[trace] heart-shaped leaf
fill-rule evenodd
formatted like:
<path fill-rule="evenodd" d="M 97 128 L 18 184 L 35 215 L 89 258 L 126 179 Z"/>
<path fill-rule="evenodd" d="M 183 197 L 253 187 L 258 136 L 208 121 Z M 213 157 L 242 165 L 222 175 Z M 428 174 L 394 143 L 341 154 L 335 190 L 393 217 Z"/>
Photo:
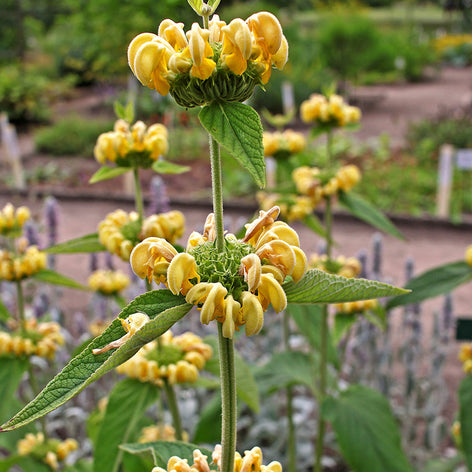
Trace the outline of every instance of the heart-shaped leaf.
<path fill-rule="evenodd" d="M 203 107 L 199 115 L 200 120 L 202 124 L 208 132 L 217 142 L 225 147 L 230 153 L 251 175 L 257 184 L 262 188 L 265 186 L 266 181 L 265 162 L 262 141 L 262 127 L 259 116 L 256 111 L 249 106 L 241 103 L 233 102 L 218 102 Z"/>

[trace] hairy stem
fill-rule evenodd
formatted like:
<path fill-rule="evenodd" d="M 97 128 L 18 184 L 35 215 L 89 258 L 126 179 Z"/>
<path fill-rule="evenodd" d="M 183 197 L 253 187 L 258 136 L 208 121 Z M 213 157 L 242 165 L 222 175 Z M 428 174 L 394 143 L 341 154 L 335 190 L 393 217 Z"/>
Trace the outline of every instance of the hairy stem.
<path fill-rule="evenodd" d="M 233 472 L 234 468 L 234 461 L 236 445 L 237 400 L 236 395 L 236 383 L 234 361 L 234 349 L 233 340 L 224 337 L 222 330 L 222 323 L 218 322 L 218 339 L 222 405 L 222 436 L 221 440 L 222 450 L 222 463 L 221 472 Z"/>
<path fill-rule="evenodd" d="M 223 198 L 222 175 L 222 171 L 220 151 L 219 145 L 210 134 L 210 151 L 211 169 L 212 183 L 213 205 L 213 210 L 215 219 L 216 235 L 216 246 L 219 252 L 224 252 L 224 235 L 223 212 Z"/>
<path fill-rule="evenodd" d="M 175 391 L 172 385 L 165 378 L 164 383 L 164 387 L 166 392 L 167 404 L 169 408 L 172 418 L 176 439 L 180 441 L 183 440 L 183 433 L 181 419 L 178 407 Z"/>

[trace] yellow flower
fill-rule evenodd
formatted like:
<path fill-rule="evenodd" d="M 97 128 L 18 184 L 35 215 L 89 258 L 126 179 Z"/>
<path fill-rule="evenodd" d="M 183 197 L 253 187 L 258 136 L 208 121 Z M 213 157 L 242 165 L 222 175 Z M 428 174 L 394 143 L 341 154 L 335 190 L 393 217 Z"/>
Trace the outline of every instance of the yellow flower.
<path fill-rule="evenodd" d="M 235 331 L 245 324 L 247 335 L 256 334 L 262 328 L 264 312 L 271 303 L 275 311 L 279 312 L 286 308 L 287 300 L 281 285 L 287 276 L 291 276 L 296 283 L 302 278 L 307 268 L 307 258 L 299 246 L 299 238 L 295 231 L 285 223 L 275 221 L 279 213 L 279 208 L 275 207 L 266 212 L 261 211 L 259 218 L 247 227 L 245 238 L 239 241 L 232 233 L 225 236 L 225 252 L 217 251 L 214 242 L 215 237 L 214 220 L 212 213 L 207 219 L 203 234 L 192 232 L 187 245 L 187 252 L 179 254 L 163 240 L 156 238 L 150 238 L 137 245 L 132 254 L 130 262 L 133 270 L 140 277 L 157 278 L 166 284 L 172 293 L 185 295 L 187 302 L 196 305 L 201 312 L 201 322 L 207 324 L 215 319 L 223 324 L 223 334 L 230 339 Z M 160 267 L 155 267 L 162 262 L 168 263 L 165 273 Z"/>
<path fill-rule="evenodd" d="M 188 42 L 188 50 L 186 49 L 183 54 L 185 57 L 187 50 L 193 62 L 193 64 L 190 72 L 191 76 L 204 80 L 210 77 L 210 76 L 216 67 L 216 63 L 212 59 L 214 53 L 208 41 L 210 32 L 206 29 L 202 29 L 197 23 L 193 23 L 191 30 L 187 32 Z"/>
<path fill-rule="evenodd" d="M 465 255 L 465 259 L 466 263 L 470 266 L 472 266 L 472 245 L 471 245 L 467 247 Z"/>
<path fill-rule="evenodd" d="M 338 313 L 350 314 L 355 313 L 359 313 L 370 310 L 375 310 L 378 306 L 378 301 L 375 299 L 371 299 L 369 300 L 365 300 L 335 304 L 335 308 Z"/>
<path fill-rule="evenodd" d="M 471 343 L 461 344 L 460 351 L 458 357 L 459 360 L 463 363 L 467 361 L 468 360 L 472 360 L 472 345 Z"/>
<path fill-rule="evenodd" d="M 7 236 L 17 236 L 19 231 L 20 232 L 24 224 L 31 216 L 30 210 L 25 206 L 21 206 L 15 209 L 15 208 L 11 203 L 7 203 L 0 212 L 0 234 Z"/>
<path fill-rule="evenodd" d="M 241 19 L 238 18 L 231 21 L 228 25 L 221 28 L 223 35 L 223 46 L 221 55 L 222 63 L 226 65 L 229 69 L 237 75 L 241 75 L 247 68 L 247 60 L 251 57 L 252 45 L 251 31 L 245 22 Z"/>
<path fill-rule="evenodd" d="M 19 240 L 18 245 L 20 254 L 13 254 L 12 252 L 4 250 L 0 250 L 0 280 L 17 281 L 30 277 L 33 275 L 46 268 L 47 262 L 47 257 L 45 252 L 41 251 L 40 252 L 36 246 L 25 246 L 23 243 L 27 240 Z"/>

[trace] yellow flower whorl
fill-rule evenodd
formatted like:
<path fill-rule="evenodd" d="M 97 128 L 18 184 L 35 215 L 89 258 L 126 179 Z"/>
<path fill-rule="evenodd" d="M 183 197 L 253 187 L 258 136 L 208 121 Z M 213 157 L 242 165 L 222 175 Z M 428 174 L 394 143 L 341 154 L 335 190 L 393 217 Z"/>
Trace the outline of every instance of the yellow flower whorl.
<path fill-rule="evenodd" d="M 99 223 L 98 230 L 99 240 L 106 248 L 110 253 L 118 255 L 123 261 L 128 261 L 132 250 L 137 243 L 149 237 L 155 237 L 162 238 L 173 243 L 183 235 L 185 228 L 185 220 L 183 214 L 178 211 L 172 211 L 165 213 L 151 216 L 143 220 L 141 227 L 138 223 L 138 214 L 135 212 L 128 213 L 120 209 L 106 215 L 106 219 Z"/>
<path fill-rule="evenodd" d="M 471 245 L 467 247 L 465 254 L 465 259 L 466 263 L 470 266 L 472 266 L 472 245 Z"/>
<path fill-rule="evenodd" d="M 91 289 L 104 295 L 110 295 L 117 294 L 127 288 L 130 283 L 129 277 L 121 271 L 105 270 L 96 270 L 88 277 L 88 284 Z"/>
<path fill-rule="evenodd" d="M 41 251 L 35 246 L 28 246 L 21 253 L 17 255 L 5 250 L 0 250 L 0 279 L 11 281 L 18 281 L 31 276 L 35 274 L 41 270 L 46 268 L 47 262 L 47 257 L 45 252 Z"/>
<path fill-rule="evenodd" d="M 125 121 L 121 119 L 115 122 L 114 130 L 100 135 L 97 140 L 94 150 L 94 155 L 97 161 L 103 165 L 109 162 L 116 164 L 123 167 L 136 167 L 149 168 L 156 160 L 168 153 L 168 132 L 166 127 L 161 124 L 154 124 L 146 128 L 146 125 L 141 121 L 137 121 L 132 127 Z"/>
<path fill-rule="evenodd" d="M 163 20 L 158 29 L 158 34 L 142 33 L 133 39 L 128 48 L 128 61 L 130 68 L 143 85 L 156 90 L 162 95 L 171 94 L 179 105 L 189 108 L 217 101 L 234 101 L 243 102 L 252 95 L 254 86 L 267 83 L 270 77 L 272 65 L 282 70 L 288 58 L 288 45 L 279 22 L 275 16 L 267 12 L 261 12 L 253 15 L 245 21 L 238 18 L 231 21 L 228 25 L 216 15 L 211 18 L 208 29 L 202 28 L 195 22 L 185 34 L 182 23 L 176 23 L 168 19 Z"/>
<path fill-rule="evenodd" d="M 210 321 L 217 320 L 223 323 L 223 333 L 225 337 L 232 338 L 235 330 L 244 325 L 247 336 L 259 333 L 263 324 L 263 313 L 271 303 L 276 312 L 284 311 L 287 301 L 282 284 L 287 275 L 297 282 L 302 278 L 307 268 L 306 256 L 300 248 L 298 234 L 284 222 L 275 221 L 280 211 L 277 206 L 265 212 L 261 210 L 259 218 L 248 225 L 244 239 L 239 240 L 232 234 L 225 235 L 225 251 L 219 252 L 214 244 L 215 232 L 213 214 L 208 216 L 203 235 L 196 232 L 191 234 L 187 246 L 187 252 L 179 253 L 164 240 L 157 238 L 148 238 L 134 248 L 130 260 L 133 271 L 140 277 L 165 283 L 174 294 L 183 294 L 187 302 L 197 306 L 201 313 L 201 322 L 207 325 Z"/>
<path fill-rule="evenodd" d="M 284 157 L 289 157 L 290 155 L 298 153 L 304 150 L 306 146 L 306 141 L 305 136 L 301 133 L 289 129 L 282 132 L 276 132 L 272 133 L 266 132 L 263 133 L 263 143 L 265 156 Z"/>
<path fill-rule="evenodd" d="M 307 123 L 313 123 L 321 125 L 329 125 L 333 127 L 343 127 L 350 124 L 354 124 L 359 122 L 361 118 L 361 112 L 359 108 L 346 104 L 341 96 L 334 94 L 328 97 L 320 94 L 312 94 L 308 100 L 301 103 L 300 111 L 302 120 Z"/>
<path fill-rule="evenodd" d="M 171 384 L 180 383 L 192 383 L 196 381 L 200 371 L 204 368 L 206 361 L 210 359 L 213 353 L 211 346 L 204 343 L 200 337 L 190 332 L 174 337 L 171 331 L 167 331 L 160 338 L 160 346 L 155 342 L 148 343 L 140 349 L 136 355 L 116 368 L 117 372 L 139 380 L 143 382 L 149 382 L 161 387 L 164 378 Z"/>
<path fill-rule="evenodd" d="M 221 445 L 216 445 L 212 454 L 210 463 L 209 458 L 201 453 L 199 449 L 193 450 L 193 465 L 189 464 L 187 459 L 182 459 L 176 456 L 171 457 L 168 461 L 166 469 L 159 467 L 154 467 L 151 472 L 171 472 L 175 471 L 190 472 L 209 472 L 211 463 L 217 466 L 217 470 L 221 470 L 222 452 Z M 261 472 L 282 472 L 282 467 L 280 463 L 275 460 L 267 465 L 263 465 L 263 458 L 261 449 L 256 446 L 250 450 L 246 450 L 243 457 L 236 450 L 234 464 L 234 472 L 242 471 Z"/>

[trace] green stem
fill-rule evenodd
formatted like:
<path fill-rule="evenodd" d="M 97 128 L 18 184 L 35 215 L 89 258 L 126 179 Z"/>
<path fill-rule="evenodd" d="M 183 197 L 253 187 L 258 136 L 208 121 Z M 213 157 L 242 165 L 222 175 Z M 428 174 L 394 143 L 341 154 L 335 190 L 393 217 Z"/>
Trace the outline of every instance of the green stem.
<path fill-rule="evenodd" d="M 293 419 L 293 392 L 291 387 L 286 388 L 286 404 L 288 424 L 288 472 L 296 472 L 296 457 L 297 451 L 296 444 L 295 425 Z M 289 336 L 290 336 L 289 317 L 288 313 L 285 310 L 283 319 L 284 323 L 283 325 L 284 331 L 284 343 L 286 351 L 290 351 Z"/>
<path fill-rule="evenodd" d="M 314 472 L 322 472 L 322 459 L 324 447 L 324 440 L 326 424 L 321 414 L 321 406 L 326 396 L 327 388 L 327 361 L 328 339 L 329 330 L 328 319 L 328 306 L 324 305 L 322 311 L 321 338 L 319 368 L 319 374 L 320 378 L 319 387 L 319 406 L 316 442 L 315 447 L 315 463 Z M 325 212 L 324 219 L 326 234 L 326 253 L 328 260 L 331 258 L 332 246 L 332 201 L 330 196 L 325 198 Z M 326 167 L 329 168 L 332 162 L 332 131 L 327 131 L 327 160 Z"/>
<path fill-rule="evenodd" d="M 222 461 L 221 472 L 233 472 L 236 443 L 237 404 L 236 395 L 236 384 L 234 360 L 234 347 L 233 340 L 223 337 L 222 323 L 218 322 L 218 337 L 220 372 L 222 407 L 222 432 L 221 436 L 222 456 Z M 221 159 L 219 145 L 210 134 L 210 152 L 212 183 L 213 203 L 213 209 L 215 221 L 216 237 L 216 247 L 219 252 L 223 252 L 225 248 L 223 217 L 223 198 L 222 175 Z"/>
<path fill-rule="evenodd" d="M 216 233 L 216 246 L 219 252 L 224 252 L 224 235 L 223 212 L 223 197 L 222 174 L 221 158 L 219 145 L 214 138 L 210 134 L 210 155 L 212 182 L 213 204 L 213 209 L 215 221 Z"/>
<path fill-rule="evenodd" d="M 26 331 L 26 322 L 24 306 L 24 296 L 21 281 L 16 281 L 17 295 L 18 315 L 18 319 L 20 326 L 21 332 L 24 334 Z M 33 369 L 30 358 L 28 356 L 27 360 L 28 370 L 28 378 L 33 395 L 36 397 L 40 391 L 37 382 Z M 44 416 L 40 420 L 41 427 L 46 440 L 48 437 L 45 420 Z"/>
<path fill-rule="evenodd" d="M 183 433 L 181 419 L 178 407 L 175 391 L 172 385 L 165 378 L 164 382 L 164 386 L 166 393 L 167 402 L 172 418 L 175 431 L 176 440 L 183 441 Z"/>
<path fill-rule="evenodd" d="M 17 299 L 18 317 L 17 321 L 18 321 L 22 333 L 25 333 L 26 329 L 26 325 L 24 305 L 24 298 L 22 286 L 21 281 L 17 281 L 16 283 L 17 293 Z"/>
<path fill-rule="evenodd" d="M 138 218 L 141 223 L 143 219 L 143 200 L 142 196 L 141 185 L 139 177 L 139 169 L 140 168 L 137 167 L 133 168 L 134 181 L 135 197 L 135 201 L 136 211 L 138 214 Z"/>
<path fill-rule="evenodd" d="M 224 337 L 222 330 L 222 323 L 218 322 L 218 339 L 222 405 L 222 436 L 221 440 L 222 452 L 222 463 L 221 472 L 233 472 L 234 468 L 234 461 L 236 445 L 237 400 L 236 395 L 236 384 L 234 360 L 234 349 L 233 340 Z"/>

